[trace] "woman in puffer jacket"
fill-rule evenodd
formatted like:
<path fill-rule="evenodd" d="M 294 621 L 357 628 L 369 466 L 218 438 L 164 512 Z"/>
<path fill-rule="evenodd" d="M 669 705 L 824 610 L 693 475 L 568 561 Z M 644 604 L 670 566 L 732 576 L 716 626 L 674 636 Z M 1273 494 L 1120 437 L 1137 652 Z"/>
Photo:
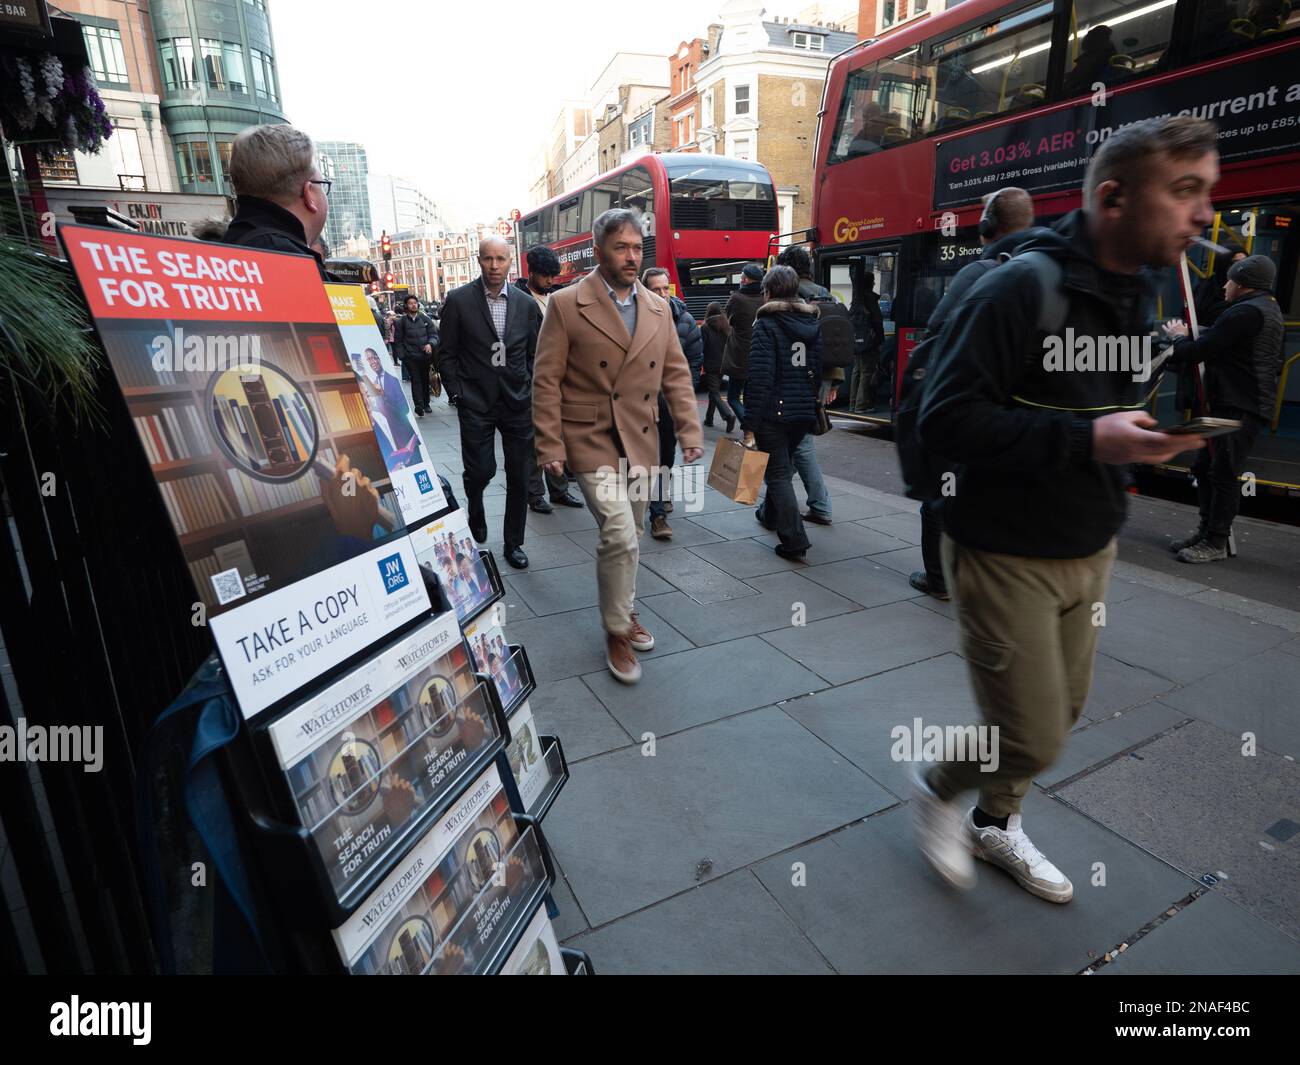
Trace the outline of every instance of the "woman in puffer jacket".
<path fill-rule="evenodd" d="M 767 491 L 763 517 L 766 525 L 776 531 L 781 542 L 774 550 L 783 558 L 802 561 L 809 545 L 792 484 L 793 452 L 816 420 L 817 396 L 821 381 L 821 344 L 817 308 L 797 298 L 799 277 L 789 266 L 775 266 L 762 279 L 766 302 L 757 310 L 751 342 L 742 426 L 745 445 L 766 452 L 769 457 L 765 477 Z"/>

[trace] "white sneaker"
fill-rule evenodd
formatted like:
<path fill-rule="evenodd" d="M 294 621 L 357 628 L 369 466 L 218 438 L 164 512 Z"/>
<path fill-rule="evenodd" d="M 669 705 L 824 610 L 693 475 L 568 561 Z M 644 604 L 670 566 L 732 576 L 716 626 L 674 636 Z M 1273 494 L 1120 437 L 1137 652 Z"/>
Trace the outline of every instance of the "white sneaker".
<path fill-rule="evenodd" d="M 910 803 L 914 834 L 918 845 L 925 857 L 944 880 L 954 887 L 964 890 L 971 888 L 975 881 L 974 864 L 962 828 L 960 806 L 955 802 L 943 802 L 933 791 L 924 778 L 925 763 L 917 763 L 912 770 Z"/>
<path fill-rule="evenodd" d="M 1074 894 L 1071 881 L 1040 853 L 1024 831 L 1020 814 L 1009 815 L 1007 830 L 991 826 L 981 828 L 974 825 L 972 808 L 963 820 L 963 827 L 976 857 L 1004 869 L 1030 893 L 1053 903 L 1068 903 Z"/>

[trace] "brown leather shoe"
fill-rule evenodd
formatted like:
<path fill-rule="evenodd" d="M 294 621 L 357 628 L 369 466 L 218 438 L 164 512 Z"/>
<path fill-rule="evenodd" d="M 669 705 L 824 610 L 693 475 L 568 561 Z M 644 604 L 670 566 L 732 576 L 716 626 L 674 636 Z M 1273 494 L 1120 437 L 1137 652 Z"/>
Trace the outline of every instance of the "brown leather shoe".
<path fill-rule="evenodd" d="M 641 677 L 642 670 L 630 643 L 626 636 L 610 633 L 606 633 L 606 659 L 607 667 L 615 678 L 626 684 L 636 684 Z"/>
<path fill-rule="evenodd" d="M 631 615 L 631 627 L 626 635 L 631 646 L 635 651 L 644 652 L 652 650 L 655 645 L 654 637 L 641 625 L 637 612 L 633 611 Z"/>
<path fill-rule="evenodd" d="M 654 539 L 659 540 L 670 540 L 674 534 L 665 516 L 660 515 L 653 518 L 651 522 L 651 534 Z"/>

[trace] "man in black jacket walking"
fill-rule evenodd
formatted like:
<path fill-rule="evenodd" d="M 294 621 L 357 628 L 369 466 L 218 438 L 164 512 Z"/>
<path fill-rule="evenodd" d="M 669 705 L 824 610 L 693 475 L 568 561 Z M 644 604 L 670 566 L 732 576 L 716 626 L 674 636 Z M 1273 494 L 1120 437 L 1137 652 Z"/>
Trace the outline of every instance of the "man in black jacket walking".
<path fill-rule="evenodd" d="M 230 177 L 238 195 L 236 212 L 225 232 L 225 243 L 314 257 L 323 282 L 330 280 L 320 256 L 312 248 L 324 229 L 329 207 L 328 194 L 331 182 L 323 178 L 314 161 L 314 146 L 310 136 L 287 124 L 249 126 L 236 136 L 231 152 Z"/>
<path fill-rule="evenodd" d="M 428 414 L 430 410 L 430 370 L 439 339 L 437 329 L 430 318 L 421 312 L 418 298 L 412 294 L 405 299 L 405 313 L 395 320 L 393 328 L 393 355 L 398 362 L 405 365 L 411 382 L 413 405 L 418 416 Z"/>
<path fill-rule="evenodd" d="M 1086 700 L 1106 589 L 1126 506 L 1126 464 L 1164 462 L 1186 447 L 1182 439 L 1149 430 L 1156 422 L 1142 409 L 1149 390 L 1152 289 L 1142 270 L 1174 265 L 1213 217 L 1210 193 L 1219 176 L 1214 124 L 1186 116 L 1138 122 L 1114 131 L 1092 157 L 1083 187 L 1083 207 L 1020 248 L 1016 258 L 981 277 L 951 316 L 941 335 L 921 403 L 917 425 L 923 445 L 960 463 L 955 495 L 944 501 L 943 563 L 948 586 L 955 597 L 962 647 L 983 721 L 979 757 L 946 761 L 914 776 L 911 805 L 919 846 L 932 865 L 951 884 L 968 888 L 975 878 L 971 853 L 1002 868 L 1030 893 L 1061 904 L 1073 897 L 1071 880 L 1038 851 L 1021 826 L 1021 803 L 1034 778 L 1056 762 Z M 1126 358 L 1073 360 L 1079 337 Z M 978 803 L 962 817 L 961 794 L 978 788 Z M 1062 361 L 1063 337 L 1072 358 Z"/>
<path fill-rule="evenodd" d="M 980 224 L 980 240 L 984 250 L 978 260 L 963 267 L 954 277 L 943 297 L 928 319 L 926 338 L 938 335 L 952 312 L 978 280 L 988 271 L 1008 259 L 1017 245 L 1024 242 L 1033 220 L 1033 199 L 1022 189 L 1008 186 L 987 196 Z M 943 577 L 940 549 L 942 529 L 941 511 L 943 500 L 939 485 L 934 485 L 934 498 L 927 499 L 920 506 L 922 551 L 924 570 L 911 573 L 909 582 L 913 588 L 945 601 L 950 597 Z M 950 473 L 937 461 L 931 464 L 935 474 Z"/>
<path fill-rule="evenodd" d="M 1183 365 L 1206 363 L 1206 395 L 1212 416 L 1241 421 L 1242 429 L 1213 439 L 1191 467 L 1197 483 L 1200 522 L 1196 532 L 1169 545 L 1181 562 L 1204 563 L 1228 558 L 1232 523 L 1239 509 L 1241 494 L 1239 480 L 1260 429 L 1272 418 L 1283 357 L 1285 319 L 1272 294 L 1276 273 L 1274 263 L 1265 256 L 1255 255 L 1238 260 L 1228 270 L 1224 293 L 1228 304 L 1210 327 L 1203 330 L 1197 339 L 1190 339 L 1185 322 L 1167 322 L 1163 330 L 1170 336 L 1179 337 L 1173 348 L 1172 360 Z"/>
<path fill-rule="evenodd" d="M 509 244 L 495 235 L 481 241 L 478 258 L 482 277 L 450 292 L 443 304 L 438 368 L 449 397 L 455 400 L 459 415 L 467 514 L 472 535 L 481 543 L 488 539 L 482 492 L 495 475 L 494 438 L 498 431 L 501 435 L 507 484 L 507 498 L 503 527 L 504 557 L 513 568 L 526 568 L 529 562 L 523 550 L 528 504 L 528 484 L 534 446 L 532 411 L 532 372 L 541 312 L 532 297 L 506 281 L 511 259 Z"/>
<path fill-rule="evenodd" d="M 642 283 L 652 292 L 664 299 L 669 305 L 683 353 L 691 370 L 693 384 L 698 381 L 703 362 L 703 337 L 699 326 L 682 300 L 670 294 L 671 285 L 668 271 L 661 267 L 650 267 L 642 273 Z M 672 509 L 670 482 L 670 472 L 664 472 L 654 487 L 647 511 L 652 537 L 661 540 L 670 540 L 673 534 L 666 516 Z M 658 397 L 659 413 L 660 463 L 663 471 L 671 471 L 675 463 L 677 440 L 670 411 L 662 391 Z"/>

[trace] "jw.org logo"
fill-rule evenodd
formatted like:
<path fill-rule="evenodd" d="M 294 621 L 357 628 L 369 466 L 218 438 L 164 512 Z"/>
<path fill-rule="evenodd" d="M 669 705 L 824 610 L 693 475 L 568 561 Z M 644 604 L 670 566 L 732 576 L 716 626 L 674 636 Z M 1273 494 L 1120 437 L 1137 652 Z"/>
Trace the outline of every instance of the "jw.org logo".
<path fill-rule="evenodd" d="M 423 470 L 418 470 L 415 475 L 416 484 L 420 494 L 427 494 L 433 491 L 433 486 L 432 481 L 428 472 Z"/>
<path fill-rule="evenodd" d="M 400 554 L 395 554 L 379 561 L 378 566 L 385 583 L 386 593 L 390 594 L 408 585 L 409 580 Z"/>

